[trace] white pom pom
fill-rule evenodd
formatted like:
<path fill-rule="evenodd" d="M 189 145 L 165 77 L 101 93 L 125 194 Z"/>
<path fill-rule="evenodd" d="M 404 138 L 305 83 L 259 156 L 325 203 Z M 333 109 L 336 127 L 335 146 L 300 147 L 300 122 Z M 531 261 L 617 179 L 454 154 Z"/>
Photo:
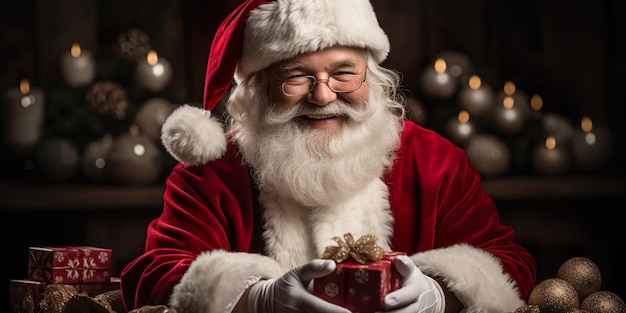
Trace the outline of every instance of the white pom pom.
<path fill-rule="evenodd" d="M 185 104 L 179 107 L 172 112 L 162 126 L 161 135 L 161 140 L 165 148 L 174 158 L 188 166 L 200 165 L 222 157 L 226 150 L 226 137 L 224 131 L 223 124 L 216 118 L 211 116 L 211 111 Z"/>

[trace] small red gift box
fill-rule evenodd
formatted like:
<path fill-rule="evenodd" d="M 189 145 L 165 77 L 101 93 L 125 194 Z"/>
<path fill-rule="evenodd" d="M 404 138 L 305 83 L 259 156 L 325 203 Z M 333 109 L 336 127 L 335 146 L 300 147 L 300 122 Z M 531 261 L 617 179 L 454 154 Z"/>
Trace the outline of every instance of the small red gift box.
<path fill-rule="evenodd" d="M 108 249 L 86 246 L 54 246 L 50 247 L 29 247 L 29 265 L 28 278 L 37 281 L 42 281 L 48 283 L 62 283 L 67 284 L 90 283 L 108 282 L 110 279 L 110 274 L 112 251 Z"/>
<path fill-rule="evenodd" d="M 35 313 L 40 312 L 40 308 L 39 304 L 45 294 L 46 282 L 28 280 L 12 279 L 10 282 L 10 313 Z"/>
<path fill-rule="evenodd" d="M 350 260 L 340 263 L 338 263 L 334 272 L 324 277 L 315 279 L 313 289 L 315 295 L 329 302 L 339 305 L 348 309 L 355 313 L 367 313 L 379 311 L 382 307 L 384 297 L 389 293 L 397 289 L 401 286 L 401 279 L 392 262 L 392 257 L 396 255 L 405 254 L 400 252 L 385 252 L 381 261 L 374 261 L 364 264 Z"/>

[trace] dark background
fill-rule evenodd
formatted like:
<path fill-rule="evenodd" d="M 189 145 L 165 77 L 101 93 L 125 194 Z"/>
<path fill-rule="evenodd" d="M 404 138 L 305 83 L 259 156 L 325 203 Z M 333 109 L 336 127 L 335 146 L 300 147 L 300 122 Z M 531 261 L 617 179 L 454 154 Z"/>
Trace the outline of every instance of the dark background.
<path fill-rule="evenodd" d="M 470 57 L 476 70 L 486 82 L 499 89 L 507 81 L 514 81 L 518 88 L 543 97 L 545 111 L 561 114 L 575 123 L 584 115 L 592 117 L 595 124 L 609 127 L 615 138 L 615 156 L 607 167 L 595 173 L 568 173 L 554 177 L 546 177 L 527 172 L 485 179 L 485 187 L 494 197 L 501 211 L 503 223 L 516 227 L 518 240 L 529 248 L 539 263 L 538 280 L 554 276 L 560 264 L 570 257 L 585 256 L 597 262 L 603 273 L 603 289 L 613 291 L 624 298 L 626 294 L 626 272 L 619 257 L 626 235 L 620 215 L 625 200 L 624 169 L 626 140 L 625 111 L 626 59 L 624 16 L 626 9 L 623 1 L 597 1 L 580 3 L 568 1 L 496 1 L 373 0 L 380 23 L 390 37 L 392 50 L 385 64 L 404 73 L 404 86 L 415 96 L 424 100 L 428 116 L 436 116 L 441 101 L 431 101 L 420 89 L 420 74 L 438 53 L 448 50 L 460 51 Z M 23 77 L 52 95 L 49 100 L 47 122 L 53 124 L 71 116 L 71 112 L 57 113 L 65 98 L 57 95 L 65 91 L 58 66 L 60 57 L 75 41 L 95 53 L 99 61 L 99 73 L 115 74 L 120 80 L 131 84 L 129 64 L 115 62 L 115 41 L 120 32 L 137 27 L 149 34 L 152 46 L 172 64 L 174 77 L 168 87 L 158 94 L 178 103 L 201 103 L 206 62 L 215 28 L 240 1 L 150 0 L 68 0 L 46 1 L 25 0 L 12 3 L 12 9 L 0 9 L 0 88 L 14 88 Z M 7 261 L 0 279 L 5 281 L 1 290 L 8 294 L 9 279 L 25 278 L 28 245 L 97 245 L 112 248 L 114 257 L 113 275 L 118 276 L 125 263 L 142 252 L 145 226 L 160 211 L 162 185 L 133 187 L 89 184 L 79 180 L 53 184 L 31 181 L 14 168 L 13 158 L 3 151 L 2 179 L 0 205 L 4 257 Z M 442 126 L 435 120 L 428 120 L 428 126 L 437 129 Z M 136 95 L 133 105 L 138 105 L 140 99 L 153 95 Z"/>

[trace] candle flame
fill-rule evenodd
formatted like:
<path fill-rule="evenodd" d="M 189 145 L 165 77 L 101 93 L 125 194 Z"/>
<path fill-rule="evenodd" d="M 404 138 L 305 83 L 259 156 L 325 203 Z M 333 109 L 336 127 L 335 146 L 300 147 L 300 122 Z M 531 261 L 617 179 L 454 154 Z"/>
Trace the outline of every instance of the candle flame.
<path fill-rule="evenodd" d="M 150 65 L 154 65 L 158 63 L 158 55 L 155 50 L 150 50 L 147 55 L 146 59 L 148 64 Z"/>
<path fill-rule="evenodd" d="M 25 95 L 29 93 L 30 91 L 30 84 L 28 80 L 29 79 L 22 79 L 20 82 L 19 89 L 21 93 Z"/>
<path fill-rule="evenodd" d="M 531 97 L 531 104 L 530 102 L 531 108 L 535 111 L 539 111 L 542 109 L 543 105 L 543 101 L 541 96 L 537 94 L 536 94 Z"/>
<path fill-rule="evenodd" d="M 549 150 L 554 150 L 556 147 L 556 138 L 553 136 L 548 136 L 546 139 L 545 143 L 545 147 Z"/>
<path fill-rule="evenodd" d="M 509 96 L 508 96 L 504 98 L 502 104 L 505 109 L 512 109 L 514 106 L 515 102 L 513 97 Z"/>
<path fill-rule="evenodd" d="M 480 88 L 481 86 L 481 80 L 479 76 L 477 75 L 472 75 L 469 80 L 469 86 L 472 90 L 476 90 Z"/>
<path fill-rule="evenodd" d="M 459 122 L 462 124 L 465 124 L 469 122 L 470 116 L 468 111 L 463 110 L 461 111 L 460 111 L 457 117 Z"/>
<path fill-rule="evenodd" d="M 585 132 L 589 132 L 592 130 L 593 126 L 593 124 L 591 118 L 584 116 L 581 120 L 581 129 Z"/>
<path fill-rule="evenodd" d="M 71 47 L 70 52 L 71 56 L 76 58 L 80 56 L 81 54 L 81 48 L 79 44 L 77 43 L 73 43 Z"/>
<path fill-rule="evenodd" d="M 446 71 L 447 66 L 446 62 L 443 58 L 439 58 L 435 60 L 434 67 L 436 73 L 442 73 Z"/>
<path fill-rule="evenodd" d="M 516 87 L 514 83 L 510 81 L 507 81 L 504 85 L 503 89 L 505 94 L 509 96 L 513 95 L 515 93 L 516 89 Z"/>

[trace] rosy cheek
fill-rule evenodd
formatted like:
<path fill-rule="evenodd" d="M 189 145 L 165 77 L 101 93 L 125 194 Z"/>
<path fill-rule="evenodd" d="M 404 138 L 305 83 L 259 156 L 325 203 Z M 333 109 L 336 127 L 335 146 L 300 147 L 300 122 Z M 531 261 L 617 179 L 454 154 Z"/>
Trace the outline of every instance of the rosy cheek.
<path fill-rule="evenodd" d="M 282 106 L 291 107 L 293 106 L 301 101 L 303 97 L 300 97 L 286 96 L 281 92 L 283 91 L 279 91 L 277 92 L 270 92 L 269 97 L 270 101 L 272 102 L 281 104 Z"/>
<path fill-rule="evenodd" d="M 355 92 L 349 93 L 342 95 L 343 98 L 350 103 L 356 106 L 363 106 L 366 101 L 368 100 L 368 96 L 369 92 L 368 89 L 364 83 L 363 86 Z"/>

